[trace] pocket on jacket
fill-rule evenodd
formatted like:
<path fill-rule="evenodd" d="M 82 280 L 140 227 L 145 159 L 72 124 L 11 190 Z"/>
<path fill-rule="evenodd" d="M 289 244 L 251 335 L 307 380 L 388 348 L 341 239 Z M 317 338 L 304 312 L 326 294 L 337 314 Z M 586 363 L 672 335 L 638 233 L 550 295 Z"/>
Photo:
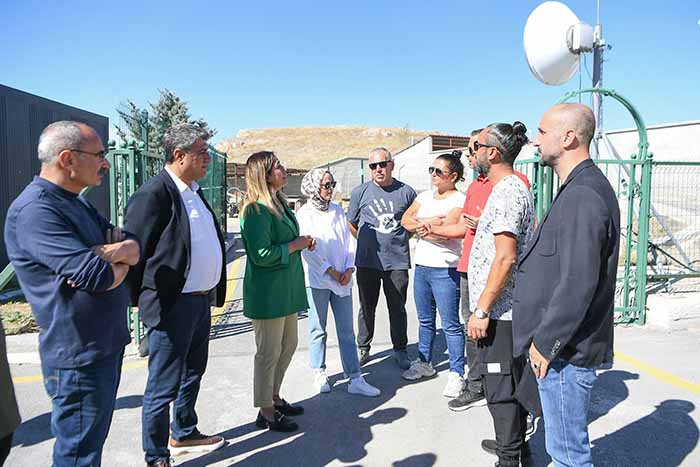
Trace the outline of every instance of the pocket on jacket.
<path fill-rule="evenodd" d="M 552 256 L 556 254 L 556 236 L 549 236 L 546 238 L 540 238 L 537 250 L 538 254 L 542 256 Z"/>

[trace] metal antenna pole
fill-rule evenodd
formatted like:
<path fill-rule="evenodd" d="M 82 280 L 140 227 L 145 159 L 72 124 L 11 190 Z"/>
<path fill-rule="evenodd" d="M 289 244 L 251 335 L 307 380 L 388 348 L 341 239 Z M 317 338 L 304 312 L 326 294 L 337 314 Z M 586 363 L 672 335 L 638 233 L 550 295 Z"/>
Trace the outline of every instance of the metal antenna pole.
<path fill-rule="evenodd" d="M 605 41 L 602 37 L 602 26 L 600 23 L 600 0 L 597 0 L 597 12 L 596 25 L 594 30 L 593 65 L 592 88 L 602 88 L 602 75 L 603 49 L 605 45 Z M 593 110 L 596 120 L 596 131 L 593 139 L 592 152 L 593 158 L 596 159 L 599 157 L 599 145 L 603 132 L 602 93 L 593 93 L 592 97 L 593 103 Z"/>

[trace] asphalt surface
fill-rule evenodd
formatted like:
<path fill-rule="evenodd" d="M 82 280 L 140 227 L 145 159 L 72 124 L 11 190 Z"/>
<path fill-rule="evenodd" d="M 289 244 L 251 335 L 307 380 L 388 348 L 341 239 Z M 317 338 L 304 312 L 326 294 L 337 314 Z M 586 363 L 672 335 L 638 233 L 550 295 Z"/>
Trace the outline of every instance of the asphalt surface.
<path fill-rule="evenodd" d="M 299 345 L 283 385 L 282 394 L 289 402 L 302 404 L 307 412 L 296 419 L 301 428 L 297 433 L 281 434 L 257 429 L 253 423 L 257 412 L 252 406 L 252 367 L 255 348 L 251 324 L 241 313 L 241 286 L 244 267 L 239 246 L 234 245 L 229 258 L 230 284 L 235 288 L 228 306 L 212 329 L 208 367 L 198 400 L 199 431 L 225 436 L 228 444 L 216 452 L 201 456 L 181 456 L 174 459 L 177 466 L 231 465 L 250 466 L 386 466 L 417 467 L 440 466 L 492 466 L 496 458 L 480 450 L 480 440 L 493 437 L 492 422 L 486 406 L 455 413 L 447 409 L 447 399 L 441 395 L 447 378 L 448 362 L 444 338 L 440 330 L 433 363 L 440 372 L 432 379 L 416 382 L 403 381 L 392 355 L 385 301 L 380 299 L 372 359 L 363 369 L 367 381 L 383 390 L 380 397 L 372 398 L 347 394 L 347 381 L 343 379 L 333 320 L 329 319 L 328 372 L 334 384 L 331 394 L 315 394 L 308 364 L 308 318 L 299 317 Z M 700 378 L 700 329 L 666 332 L 632 327 L 616 329 L 616 363 L 612 369 L 601 371 L 593 392 L 590 431 L 594 460 L 598 466 L 700 466 L 699 430 Z M 36 363 L 11 364 L 19 404 L 24 423 L 16 432 L 7 466 L 50 466 L 53 440 L 50 430 L 50 403 L 41 383 L 40 368 Z M 144 464 L 141 446 L 141 403 L 147 375 L 146 360 L 133 357 L 126 359 L 111 429 L 103 452 L 103 466 L 136 466 Z M 544 423 L 530 441 L 535 456 L 531 465 L 547 465 L 549 461 L 544 449 Z M 409 296 L 409 354 L 416 355 L 417 323 L 413 301 Z"/>

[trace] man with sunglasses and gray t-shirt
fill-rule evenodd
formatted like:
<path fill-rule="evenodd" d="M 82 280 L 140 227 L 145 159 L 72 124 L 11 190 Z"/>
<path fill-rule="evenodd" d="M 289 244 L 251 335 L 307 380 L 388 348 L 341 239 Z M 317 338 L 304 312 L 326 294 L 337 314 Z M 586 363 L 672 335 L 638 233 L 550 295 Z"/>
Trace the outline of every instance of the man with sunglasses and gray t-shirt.
<path fill-rule="evenodd" d="M 401 218 L 417 196 L 414 189 L 392 177 L 394 165 L 391 154 L 386 148 L 376 148 L 369 153 L 369 166 L 372 180 L 357 187 L 352 192 L 347 216 L 351 232 L 357 239 L 356 260 L 358 289 L 360 304 L 357 341 L 361 366 L 367 363 L 370 357 L 369 351 L 374 332 L 376 306 L 379 298 L 380 285 L 383 289 L 389 311 L 390 331 L 395 359 L 399 367 L 404 370 L 410 366 L 406 352 L 407 340 L 407 316 L 405 308 L 408 286 L 408 271 L 410 267 L 409 234 L 401 225 Z"/>

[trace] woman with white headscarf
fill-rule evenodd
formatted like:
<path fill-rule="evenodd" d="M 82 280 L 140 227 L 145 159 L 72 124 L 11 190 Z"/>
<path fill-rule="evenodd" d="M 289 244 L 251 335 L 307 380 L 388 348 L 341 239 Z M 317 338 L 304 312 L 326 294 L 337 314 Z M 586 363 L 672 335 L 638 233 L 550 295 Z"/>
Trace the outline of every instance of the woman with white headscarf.
<path fill-rule="evenodd" d="M 326 327 L 329 303 L 334 315 L 342 365 L 345 376 L 349 378 L 348 393 L 370 396 L 380 396 L 380 390 L 367 383 L 362 376 L 356 351 L 353 324 L 352 279 L 354 268 L 355 244 L 348 227 L 346 215 L 340 206 L 331 202 L 333 191 L 336 184 L 331 173 L 324 169 L 312 169 L 303 177 L 301 191 L 309 200 L 297 213 L 301 236 L 313 232 L 317 247 L 312 251 L 304 250 L 302 256 L 305 267 L 310 323 L 310 351 L 311 367 L 314 372 L 314 387 L 321 393 L 331 392 L 331 386 L 326 371 L 326 346 L 327 338 Z"/>

